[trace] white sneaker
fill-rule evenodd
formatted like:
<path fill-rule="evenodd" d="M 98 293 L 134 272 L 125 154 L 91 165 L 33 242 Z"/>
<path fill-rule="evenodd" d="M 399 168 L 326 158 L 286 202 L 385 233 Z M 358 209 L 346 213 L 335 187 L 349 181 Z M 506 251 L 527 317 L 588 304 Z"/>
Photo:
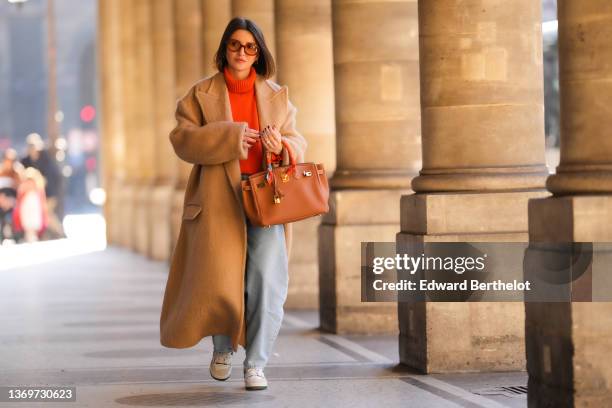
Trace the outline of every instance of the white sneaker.
<path fill-rule="evenodd" d="M 231 359 L 234 352 L 213 352 L 213 356 L 211 361 L 209 370 L 212 377 L 217 380 L 221 381 L 225 381 L 230 377 L 231 373 Z"/>
<path fill-rule="evenodd" d="M 256 367 L 257 368 L 249 368 L 244 371 L 245 386 L 247 390 L 263 390 L 267 388 L 267 381 L 263 372 L 264 369 Z"/>

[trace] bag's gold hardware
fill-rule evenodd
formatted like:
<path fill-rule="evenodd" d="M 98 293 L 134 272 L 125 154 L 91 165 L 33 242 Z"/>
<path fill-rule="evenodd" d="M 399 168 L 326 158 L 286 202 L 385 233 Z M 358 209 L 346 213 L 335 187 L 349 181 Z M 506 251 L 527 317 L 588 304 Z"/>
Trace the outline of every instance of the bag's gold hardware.
<path fill-rule="evenodd" d="M 304 170 L 303 175 L 307 177 L 312 176 L 312 172 L 310 171 L 305 171 Z"/>
<path fill-rule="evenodd" d="M 282 174 L 281 178 L 282 182 L 288 182 L 289 180 L 289 175 L 287 173 L 283 173 L 285 174 Z"/>
<path fill-rule="evenodd" d="M 275 204 L 279 204 L 281 202 L 281 198 L 278 196 L 274 196 L 274 202 Z"/>

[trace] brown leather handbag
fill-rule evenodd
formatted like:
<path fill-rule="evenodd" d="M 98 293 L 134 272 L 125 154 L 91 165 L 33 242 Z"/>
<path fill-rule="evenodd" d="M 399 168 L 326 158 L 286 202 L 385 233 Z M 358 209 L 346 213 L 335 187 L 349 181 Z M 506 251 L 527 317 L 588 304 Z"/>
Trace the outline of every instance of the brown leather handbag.
<path fill-rule="evenodd" d="M 264 226 L 288 223 L 319 215 L 329 211 L 328 205 L 329 189 L 326 173 L 322 164 L 308 163 L 296 163 L 295 157 L 288 144 L 283 140 L 283 144 L 290 156 L 290 165 L 273 167 L 271 161 L 271 156 L 269 152 L 265 153 L 266 165 L 266 170 L 250 175 L 247 180 L 242 180 L 242 194 L 245 211 L 248 218 L 253 225 Z"/>

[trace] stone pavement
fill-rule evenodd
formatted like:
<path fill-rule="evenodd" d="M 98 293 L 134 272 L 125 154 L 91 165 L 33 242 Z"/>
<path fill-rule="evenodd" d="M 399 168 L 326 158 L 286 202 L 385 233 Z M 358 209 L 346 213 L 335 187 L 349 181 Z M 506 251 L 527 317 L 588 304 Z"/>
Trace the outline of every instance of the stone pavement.
<path fill-rule="evenodd" d="M 2 261 L 8 259 L 6 250 L 0 249 L 0 386 L 60 385 L 76 387 L 77 402 L 34 403 L 30 402 L 0 403 L 0 407 L 13 406 L 22 408 L 37 407 L 195 406 L 328 407 L 527 407 L 525 389 L 527 377 L 525 372 L 507 373 L 436 375 L 421 375 L 397 364 L 397 336 L 339 336 L 319 332 L 317 311 L 287 311 L 274 353 L 266 370 L 270 385 L 267 391 L 247 392 L 243 387 L 241 364 L 244 354 L 242 348 L 235 358 L 232 376 L 226 383 L 210 379 L 208 367 L 212 346 L 209 337 L 190 349 L 168 349 L 160 345 L 158 333 L 159 315 L 166 278 L 166 264 L 152 261 L 128 251 L 110 247 L 106 250 L 56 259 L 40 264 L 2 268 Z M 31 251 L 32 260 L 37 259 L 36 245 Z"/>

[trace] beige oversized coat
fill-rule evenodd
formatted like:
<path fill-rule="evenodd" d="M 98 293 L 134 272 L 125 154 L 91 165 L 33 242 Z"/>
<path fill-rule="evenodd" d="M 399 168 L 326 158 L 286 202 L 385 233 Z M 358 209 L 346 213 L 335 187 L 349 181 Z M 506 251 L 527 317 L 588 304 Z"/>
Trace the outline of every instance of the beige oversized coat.
<path fill-rule="evenodd" d="M 233 122 L 228 93 L 223 74 L 217 73 L 211 77 L 198 81 L 178 102 L 176 112 L 177 125 L 170 133 L 170 140 L 176 153 L 181 159 L 193 164 L 186 189 L 180 233 L 172 257 L 160 318 L 160 343 L 166 347 L 183 348 L 194 346 L 203 338 L 215 334 L 225 334 L 231 337 L 234 350 L 240 345 L 246 346 L 246 323 L 244 317 L 244 279 L 246 260 L 246 220 L 243 209 L 239 160 L 247 157 L 247 150 L 242 147 L 242 133 L 247 124 L 243 122 Z M 289 102 L 287 88 L 257 76 L 255 83 L 256 99 L 260 126 L 276 125 L 282 136 L 292 147 L 298 162 L 303 162 L 306 141 L 295 129 L 295 107 Z M 286 246 L 289 253 L 291 242 L 291 229 L 288 223 L 285 227 Z M 283 148 L 283 164 L 288 164 L 288 154 Z"/>

